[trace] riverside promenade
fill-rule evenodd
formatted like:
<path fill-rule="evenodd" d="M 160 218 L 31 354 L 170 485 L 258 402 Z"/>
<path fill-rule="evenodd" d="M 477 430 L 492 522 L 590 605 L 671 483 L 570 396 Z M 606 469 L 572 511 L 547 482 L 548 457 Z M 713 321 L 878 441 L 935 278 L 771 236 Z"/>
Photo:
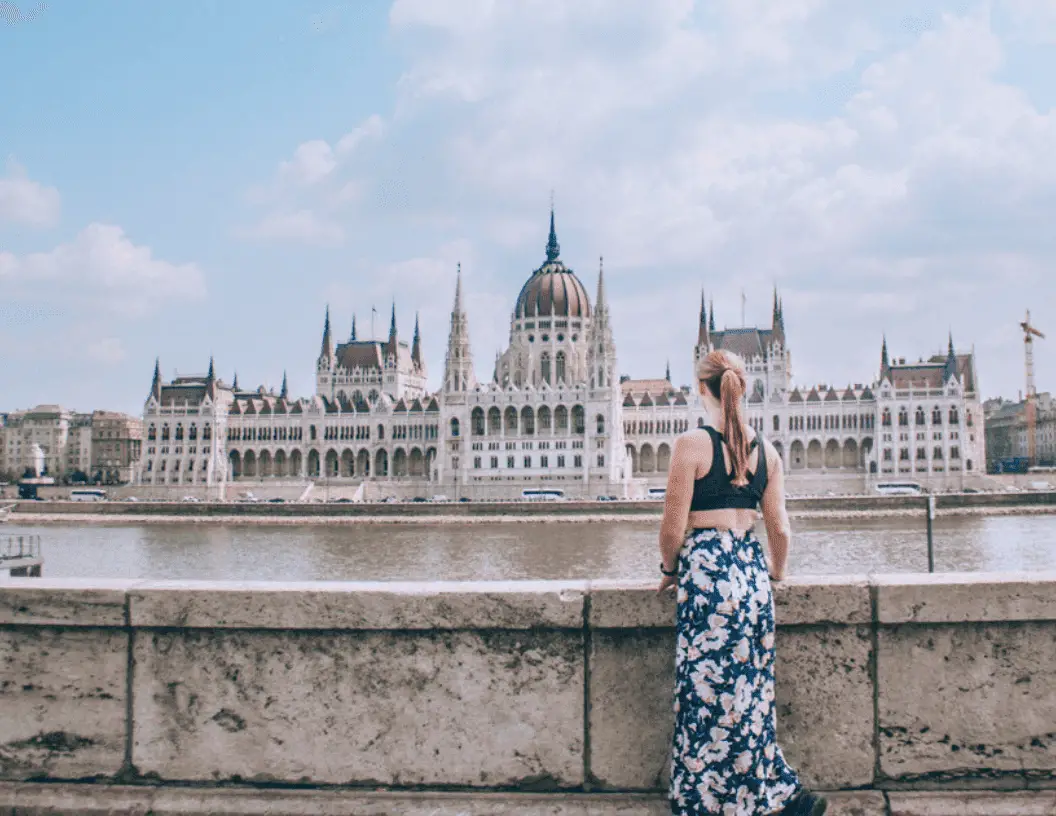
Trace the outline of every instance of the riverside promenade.
<path fill-rule="evenodd" d="M 27 525 L 52 522 L 161 523 L 205 521 L 212 522 L 318 523 L 455 522 L 533 521 L 658 520 L 663 510 L 663 501 L 587 501 L 535 502 L 530 501 L 418 502 L 201 502 L 123 501 L 87 502 L 53 500 L 17 502 L 9 519 L 13 522 Z M 795 518 L 819 517 L 840 518 L 925 515 L 928 496 L 865 495 L 794 497 L 787 499 L 789 515 Z M 1041 513 L 1056 513 L 1056 491 L 935 494 L 936 515 L 989 515 Z"/>
<path fill-rule="evenodd" d="M 548 814 L 663 814 L 673 681 L 673 595 L 658 595 L 651 584 L 594 581 L 450 583 L 243 583 L 25 579 L 0 583 L 0 814 L 109 813 L 136 814 Z M 1056 815 L 1056 575 L 984 573 L 791 579 L 776 586 L 778 729 L 783 747 L 808 784 L 833 794 L 832 814 L 920 816 Z"/>

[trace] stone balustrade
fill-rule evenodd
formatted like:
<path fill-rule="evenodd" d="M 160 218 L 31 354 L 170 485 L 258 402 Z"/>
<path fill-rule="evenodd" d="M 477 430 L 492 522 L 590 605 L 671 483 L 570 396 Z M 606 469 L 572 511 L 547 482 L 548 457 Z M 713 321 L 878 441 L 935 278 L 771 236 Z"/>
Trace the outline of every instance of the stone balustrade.
<path fill-rule="evenodd" d="M 658 595 L 651 584 L 615 582 L 244 583 L 34 579 L 0 581 L 0 780 L 0 814 L 44 812 L 50 800 L 150 802 L 126 812 L 227 812 L 237 794 L 222 786 L 245 785 L 238 813 L 255 812 L 245 802 L 263 796 L 367 796 L 427 797 L 433 813 L 603 813 L 593 801 L 630 812 L 662 812 L 672 719 L 674 595 Z M 785 753 L 811 787 L 845 792 L 835 813 L 970 814 L 979 790 L 1005 791 L 1001 813 L 1056 813 L 1056 575 L 943 574 L 798 578 L 777 585 L 778 731 Z M 213 811 L 160 807 L 157 797 L 191 796 L 190 790 Z M 399 807 L 360 807 L 347 813 L 418 812 L 405 802 Z"/>

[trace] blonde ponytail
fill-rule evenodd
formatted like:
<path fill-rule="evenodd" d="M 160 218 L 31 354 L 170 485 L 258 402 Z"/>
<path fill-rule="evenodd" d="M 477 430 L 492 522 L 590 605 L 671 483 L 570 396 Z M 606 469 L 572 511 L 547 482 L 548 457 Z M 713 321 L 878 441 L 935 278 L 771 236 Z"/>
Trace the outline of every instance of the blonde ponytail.
<path fill-rule="evenodd" d="M 731 463 L 731 483 L 737 486 L 748 485 L 747 473 L 749 457 L 748 439 L 745 433 L 742 403 L 747 387 L 744 365 L 738 356 L 722 350 L 716 350 L 705 356 L 698 364 L 697 373 L 698 379 L 719 402 L 723 411 L 724 425 L 721 431 L 727 446 Z"/>

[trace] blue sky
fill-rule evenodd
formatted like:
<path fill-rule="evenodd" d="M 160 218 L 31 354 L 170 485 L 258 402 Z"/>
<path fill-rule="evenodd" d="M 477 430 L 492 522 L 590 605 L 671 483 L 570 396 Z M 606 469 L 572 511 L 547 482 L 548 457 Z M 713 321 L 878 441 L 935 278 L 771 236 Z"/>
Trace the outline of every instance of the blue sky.
<path fill-rule="evenodd" d="M 310 395 L 324 308 L 329 302 L 338 335 L 347 333 L 354 312 L 364 336 L 375 306 L 382 334 L 394 299 L 401 333 L 409 339 L 418 312 L 433 384 L 440 382 L 456 262 L 463 265 L 477 375 L 485 379 L 508 333 L 510 309 L 524 278 L 542 261 L 552 189 L 563 256 L 593 293 L 599 255 L 605 262 L 621 369 L 634 377 L 660 376 L 669 358 L 675 380 L 688 381 L 701 287 L 714 299 L 719 324 L 740 325 L 740 292 L 746 290 L 748 323 L 768 323 L 772 286 L 781 290 L 797 382 L 843 384 L 873 379 L 884 332 L 894 355 L 913 359 L 943 350 L 948 330 L 960 349 L 976 348 L 983 396 L 1014 396 L 1023 386 L 1019 322 L 1025 307 L 1054 338 L 1037 344 L 1038 389 L 1056 388 L 1056 233 L 1056 114 L 1056 8 L 1050 1 L 873 3 L 830 0 L 626 0 L 416 0 L 335 2 L 56 0 L 39 13 L 31 0 L 19 0 L 21 15 L 0 23 L 0 411 L 52 401 L 74 408 L 140 411 L 156 355 L 166 375 L 204 371 L 211 353 L 222 375 L 278 387 L 285 369 L 293 394 Z"/>

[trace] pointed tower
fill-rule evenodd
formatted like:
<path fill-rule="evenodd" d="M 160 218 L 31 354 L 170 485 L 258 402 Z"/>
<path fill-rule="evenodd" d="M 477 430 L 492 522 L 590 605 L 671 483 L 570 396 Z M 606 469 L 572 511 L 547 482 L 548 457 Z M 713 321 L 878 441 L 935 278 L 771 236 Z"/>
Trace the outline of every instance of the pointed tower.
<path fill-rule="evenodd" d="M 419 315 L 416 313 L 411 355 L 413 363 L 418 370 L 424 370 L 424 362 L 422 358 L 421 343 L 419 324 Z"/>
<path fill-rule="evenodd" d="M 952 340 L 952 330 L 949 335 L 948 350 L 943 372 L 943 383 L 945 384 L 958 376 L 957 365 L 957 360 Z"/>
<path fill-rule="evenodd" d="M 210 358 L 208 371 L 206 377 L 206 393 L 211 399 L 215 399 L 216 395 L 216 382 L 213 356 L 211 354 Z"/>
<path fill-rule="evenodd" d="M 391 312 L 389 334 L 384 348 L 384 352 L 387 358 L 391 360 L 394 367 L 398 362 L 398 334 L 396 321 L 395 302 L 393 302 Z"/>
<path fill-rule="evenodd" d="M 353 316 L 350 337 L 350 342 L 357 342 L 356 319 L 355 314 Z"/>
<path fill-rule="evenodd" d="M 698 337 L 697 342 L 694 348 L 694 373 L 696 370 L 696 366 L 702 358 L 712 351 L 711 337 L 709 326 L 708 310 L 706 304 L 704 292 L 702 288 L 701 297 L 701 303 L 698 326 Z"/>
<path fill-rule="evenodd" d="M 703 288 L 701 294 L 701 302 L 699 318 L 697 346 L 706 347 L 710 345 L 710 335 L 709 331 L 707 310 Z"/>
<path fill-rule="evenodd" d="M 671 381 L 671 375 L 670 364 L 669 359 L 666 364 L 665 377 L 666 380 L 670 385 Z"/>
<path fill-rule="evenodd" d="M 160 364 L 160 359 L 156 358 L 150 394 L 150 396 L 153 396 L 159 403 L 161 398 L 161 387 Z"/>
<path fill-rule="evenodd" d="M 775 284 L 773 296 L 772 327 L 772 342 L 784 347 L 786 343 L 785 338 L 782 308 L 776 285 Z"/>
<path fill-rule="evenodd" d="M 605 388 L 615 386 L 616 352 L 605 288 L 604 277 L 603 258 L 599 258 L 599 269 L 595 308 L 588 335 L 587 352 L 587 367 L 591 388 Z"/>
<path fill-rule="evenodd" d="M 884 334 L 882 342 L 880 378 L 881 382 L 885 380 L 891 380 L 891 368 L 889 358 L 888 349 L 886 341 L 886 334 Z"/>
<path fill-rule="evenodd" d="M 713 299 L 709 303 L 709 310 L 708 327 L 709 333 L 714 333 L 716 329 L 714 310 Z"/>
<path fill-rule="evenodd" d="M 237 371 L 233 374 L 232 390 L 236 392 L 239 390 L 238 379 Z"/>
<path fill-rule="evenodd" d="M 475 388 L 477 383 L 473 370 L 472 356 L 470 347 L 467 317 L 463 307 L 461 267 L 458 263 L 457 272 L 455 297 L 452 311 L 449 338 L 445 361 L 444 393 L 449 394 L 463 394 Z"/>
<path fill-rule="evenodd" d="M 555 225 L 555 218 L 554 209 L 552 203 L 550 217 L 550 227 L 548 241 L 546 249 L 547 262 L 554 262 L 558 260 L 560 256 L 560 247 L 557 239 Z"/>
<path fill-rule="evenodd" d="M 324 369 L 329 370 L 331 364 L 333 360 L 333 345 L 331 331 L 329 305 L 326 308 L 320 354 L 317 363 L 320 370 Z"/>
<path fill-rule="evenodd" d="M 286 371 L 284 371 L 282 383 L 279 397 L 284 400 L 288 400 L 288 390 L 287 375 Z"/>

